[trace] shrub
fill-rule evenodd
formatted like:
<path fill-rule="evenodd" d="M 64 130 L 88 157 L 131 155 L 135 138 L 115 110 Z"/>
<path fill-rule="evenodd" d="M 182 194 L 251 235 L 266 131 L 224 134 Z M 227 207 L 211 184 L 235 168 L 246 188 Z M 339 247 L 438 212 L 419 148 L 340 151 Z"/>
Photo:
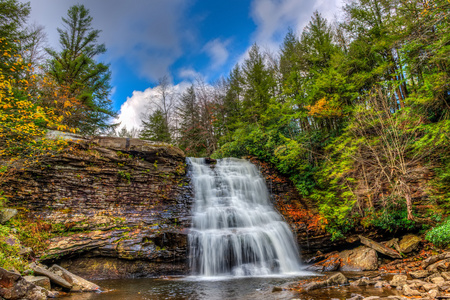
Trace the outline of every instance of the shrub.
<path fill-rule="evenodd" d="M 426 240 L 427 240 L 435 245 L 439 247 L 445 247 L 449 245 L 450 243 L 450 219 L 447 219 L 445 222 L 429 231 L 426 235 Z"/>

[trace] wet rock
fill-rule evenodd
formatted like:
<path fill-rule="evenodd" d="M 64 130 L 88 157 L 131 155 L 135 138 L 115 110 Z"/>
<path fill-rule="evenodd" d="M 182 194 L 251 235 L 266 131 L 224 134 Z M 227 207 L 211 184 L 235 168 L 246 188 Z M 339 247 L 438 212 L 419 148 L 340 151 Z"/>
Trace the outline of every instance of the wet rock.
<path fill-rule="evenodd" d="M 360 235 L 360 239 L 361 243 L 367 246 L 384 255 L 388 256 L 392 258 L 402 258 L 402 256 L 396 251 L 372 240 L 371 240 Z"/>
<path fill-rule="evenodd" d="M 327 286 L 327 282 L 325 281 L 320 281 L 318 282 L 312 282 L 308 283 L 305 285 L 303 287 L 305 291 L 309 291 L 322 288 Z"/>
<path fill-rule="evenodd" d="M 348 283 L 348 279 L 341 273 L 337 273 L 337 274 L 332 275 L 326 282 L 328 286 L 341 285 L 347 284 Z"/>
<path fill-rule="evenodd" d="M 347 298 L 347 300 L 361 300 L 365 298 L 361 295 L 359 294 L 358 294 L 351 294 L 351 298 Z"/>
<path fill-rule="evenodd" d="M 405 253 L 406 254 L 411 252 L 417 249 L 419 245 L 422 240 L 421 238 L 417 236 L 412 234 L 408 234 L 408 235 L 403 236 L 399 243 L 399 249 L 401 253 Z"/>
<path fill-rule="evenodd" d="M 339 253 L 339 256 L 341 260 L 340 271 L 361 271 L 378 270 L 378 257 L 376 253 L 373 249 L 367 247 L 361 246 L 351 250 L 346 250 Z"/>
<path fill-rule="evenodd" d="M 329 286 L 343 285 L 348 283 L 348 279 L 341 273 L 338 273 L 333 275 L 326 280 L 316 282 L 312 282 L 308 283 L 305 285 L 303 287 L 305 291 L 309 291 Z"/>
<path fill-rule="evenodd" d="M 82 292 L 97 292 L 101 291 L 99 286 L 76 275 L 57 265 L 53 265 L 49 270 L 51 272 L 63 278 L 72 285 L 71 291 Z"/>
<path fill-rule="evenodd" d="M 46 290 L 50 290 L 51 288 L 50 280 L 48 277 L 44 276 L 24 276 L 23 278 L 28 282 L 29 282 L 46 289 Z"/>
<path fill-rule="evenodd" d="M 360 278 L 362 279 L 359 279 L 350 283 L 351 286 L 364 286 L 373 285 L 376 283 L 372 281 L 369 281 L 371 280 L 364 278 Z"/>
<path fill-rule="evenodd" d="M 390 285 L 394 287 L 397 287 L 405 285 L 407 281 L 407 276 L 405 275 L 394 275 L 391 281 L 390 280 Z"/>
<path fill-rule="evenodd" d="M 63 278 L 47 270 L 42 267 L 39 266 L 34 263 L 30 264 L 30 267 L 36 274 L 45 276 L 49 278 L 51 282 L 52 282 L 64 288 L 71 289 L 72 285 Z"/>
<path fill-rule="evenodd" d="M 417 279 L 426 278 L 429 274 L 429 272 L 425 270 L 417 270 L 419 271 L 410 272 L 409 274 L 413 279 Z"/>
<path fill-rule="evenodd" d="M 283 288 L 278 286 L 274 286 L 272 290 L 272 292 L 279 292 L 283 291 Z"/>
<path fill-rule="evenodd" d="M 307 267 L 306 270 L 310 271 L 321 272 L 330 272 L 338 270 L 340 266 L 341 262 L 341 260 L 337 252 L 335 254 L 326 256 L 326 259 L 323 260 L 318 262 L 313 265 Z"/>
<path fill-rule="evenodd" d="M 4 224 L 15 216 L 16 216 L 18 212 L 17 209 L 5 208 L 0 210 L 0 224 Z"/>
<path fill-rule="evenodd" d="M 409 286 L 405 284 L 403 287 L 403 294 L 406 296 L 422 296 L 422 294 L 418 291 L 413 289 Z"/>

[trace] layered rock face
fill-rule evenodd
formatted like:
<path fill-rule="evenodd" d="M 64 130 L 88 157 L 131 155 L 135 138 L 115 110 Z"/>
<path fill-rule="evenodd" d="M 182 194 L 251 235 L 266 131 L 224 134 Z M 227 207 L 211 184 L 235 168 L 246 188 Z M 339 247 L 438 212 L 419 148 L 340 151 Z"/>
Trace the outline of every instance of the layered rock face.
<path fill-rule="evenodd" d="M 22 209 L 27 209 L 32 217 L 41 219 L 52 225 L 47 229 L 56 233 L 54 238 L 49 241 L 48 251 L 40 255 L 41 261 L 57 262 L 77 274 L 87 278 L 116 278 L 187 273 L 187 230 L 190 226 L 191 192 L 186 175 L 185 155 L 180 149 L 166 144 L 157 144 L 136 139 L 102 137 L 90 140 L 80 140 L 71 143 L 71 148 L 55 157 L 48 157 L 37 167 L 30 168 L 17 175 L 1 187 L 10 200 L 10 205 Z"/>

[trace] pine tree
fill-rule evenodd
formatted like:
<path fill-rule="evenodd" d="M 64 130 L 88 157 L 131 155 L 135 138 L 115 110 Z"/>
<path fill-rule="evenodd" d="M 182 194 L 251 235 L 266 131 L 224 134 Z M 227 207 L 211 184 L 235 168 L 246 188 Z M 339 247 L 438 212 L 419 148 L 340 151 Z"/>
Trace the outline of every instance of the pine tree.
<path fill-rule="evenodd" d="M 50 49 L 46 49 L 52 58 L 49 62 L 48 67 L 48 71 L 58 85 L 67 87 L 70 93 L 78 99 L 82 105 L 75 107 L 72 113 L 72 117 L 66 119 L 70 126 L 79 128 L 80 132 L 86 134 L 93 134 L 108 128 L 108 120 L 115 115 L 111 105 L 111 100 L 108 99 L 111 91 L 109 66 L 95 61 L 95 57 L 105 52 L 106 49 L 104 44 L 98 44 L 97 40 L 101 31 L 93 29 L 91 25 L 93 19 L 89 14 L 89 10 L 82 5 L 76 5 L 69 8 L 67 18 L 62 18 L 64 25 L 64 29 L 58 28 L 58 32 L 60 36 L 60 44 L 62 49 L 59 53 Z"/>
<path fill-rule="evenodd" d="M 171 136 L 168 124 L 167 124 L 164 112 L 160 109 L 157 109 L 153 112 L 148 114 L 146 120 L 142 120 L 142 129 L 140 132 L 139 137 L 146 140 L 162 142 L 171 143 Z"/>

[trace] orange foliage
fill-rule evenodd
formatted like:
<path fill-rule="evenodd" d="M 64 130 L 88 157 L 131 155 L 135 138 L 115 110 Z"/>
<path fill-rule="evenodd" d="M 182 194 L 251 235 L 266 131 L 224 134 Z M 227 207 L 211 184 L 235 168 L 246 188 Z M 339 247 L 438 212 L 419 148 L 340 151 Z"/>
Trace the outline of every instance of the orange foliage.
<path fill-rule="evenodd" d="M 325 117 L 323 118 L 332 117 L 338 117 L 342 116 L 342 113 L 340 109 L 332 105 L 331 102 L 326 100 L 326 98 L 323 98 L 319 100 L 313 105 L 309 105 L 305 107 L 308 111 L 308 114 L 311 116 L 320 117 L 318 118 Z"/>
<path fill-rule="evenodd" d="M 306 225 L 307 231 L 312 231 L 321 230 L 324 223 L 323 219 L 320 215 L 312 213 L 310 210 L 304 209 L 299 208 L 291 204 L 278 204 L 280 212 L 287 218 L 292 222 L 298 225 Z"/>

